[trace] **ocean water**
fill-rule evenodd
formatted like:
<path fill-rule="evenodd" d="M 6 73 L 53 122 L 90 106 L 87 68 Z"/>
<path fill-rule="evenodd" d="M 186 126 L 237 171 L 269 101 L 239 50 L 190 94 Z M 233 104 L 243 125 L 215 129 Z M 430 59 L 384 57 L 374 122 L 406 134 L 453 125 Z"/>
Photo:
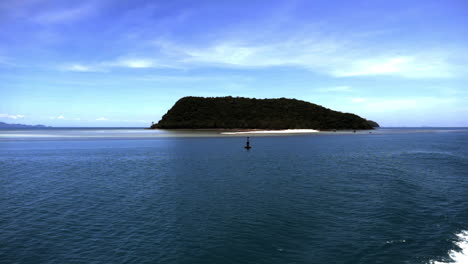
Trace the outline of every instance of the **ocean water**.
<path fill-rule="evenodd" d="M 252 150 L 244 150 L 245 138 L 241 136 L 223 136 L 215 131 L 194 132 L 190 131 L 169 132 L 135 129 L 72 129 L 0 130 L 0 263 L 266 263 L 270 264 L 299 263 L 373 264 L 380 263 L 468 263 L 468 129 L 435 128 L 415 129 L 401 128 L 370 131 L 273 136 L 250 136 Z"/>

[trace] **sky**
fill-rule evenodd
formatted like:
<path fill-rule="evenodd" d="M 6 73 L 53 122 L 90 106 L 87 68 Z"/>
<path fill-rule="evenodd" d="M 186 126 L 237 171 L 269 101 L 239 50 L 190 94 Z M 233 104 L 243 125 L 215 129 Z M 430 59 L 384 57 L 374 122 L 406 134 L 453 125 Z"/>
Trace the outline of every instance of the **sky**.
<path fill-rule="evenodd" d="M 159 120 L 178 99 L 185 96 L 234 96 L 264 98 L 294 98 L 318 104 L 334 110 L 354 113 L 377 122 L 382 126 L 468 126 L 468 1 L 464 0 L 391 0 L 373 0 L 339 1 L 335 0 L 241 1 L 206 1 L 90 0 L 76 1 L 16 0 L 0 2 L 0 121 L 9 123 L 40 124 L 53 126 L 124 127 L 146 127 Z"/>

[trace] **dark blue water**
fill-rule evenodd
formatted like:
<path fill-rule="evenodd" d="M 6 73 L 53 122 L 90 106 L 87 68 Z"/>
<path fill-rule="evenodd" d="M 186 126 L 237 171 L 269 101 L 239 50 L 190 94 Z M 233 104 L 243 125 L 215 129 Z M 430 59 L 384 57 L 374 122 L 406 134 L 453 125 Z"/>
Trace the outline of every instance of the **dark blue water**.
<path fill-rule="evenodd" d="M 251 137 L 252 150 L 243 150 L 244 137 L 161 138 L 132 140 L 127 139 L 0 141 L 0 263 L 297 263 L 429 263 L 433 261 L 450 261 L 449 252 L 457 252 L 461 232 L 468 229 L 468 132 L 437 132 L 411 133 L 283 136 L 277 137 Z"/>

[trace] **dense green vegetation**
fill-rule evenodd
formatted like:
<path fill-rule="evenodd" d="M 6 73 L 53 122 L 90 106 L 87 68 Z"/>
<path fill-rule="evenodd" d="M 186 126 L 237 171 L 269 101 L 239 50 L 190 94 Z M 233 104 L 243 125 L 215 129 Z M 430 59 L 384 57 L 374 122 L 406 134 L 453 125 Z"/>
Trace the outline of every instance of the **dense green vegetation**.
<path fill-rule="evenodd" d="M 216 128 L 237 129 L 318 129 L 322 130 L 341 129 L 372 129 L 373 126 L 378 126 L 376 122 L 371 122 L 356 115 L 348 113 L 337 112 L 321 106 L 300 100 L 283 98 L 277 99 L 259 99 L 236 97 L 185 97 L 180 99 L 162 118 L 157 124 L 153 124 L 150 128 L 183 129 L 181 128 L 200 129 Z"/>
<path fill-rule="evenodd" d="M 369 120 L 367 120 L 368 123 L 374 128 L 380 127 L 379 126 L 379 124 L 377 122 Z"/>

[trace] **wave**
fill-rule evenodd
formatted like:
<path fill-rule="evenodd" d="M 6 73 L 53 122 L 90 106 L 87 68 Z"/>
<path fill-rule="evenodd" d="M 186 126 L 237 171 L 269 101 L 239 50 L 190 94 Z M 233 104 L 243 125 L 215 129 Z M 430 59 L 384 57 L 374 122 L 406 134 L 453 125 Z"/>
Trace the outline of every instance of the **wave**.
<path fill-rule="evenodd" d="M 449 255 L 452 261 L 447 262 L 431 261 L 430 264 L 442 264 L 447 263 L 464 264 L 468 263 L 468 231 L 462 231 L 457 235 L 458 239 L 458 243 L 457 241 L 456 244 L 460 249 L 461 250 L 450 250 Z"/>

